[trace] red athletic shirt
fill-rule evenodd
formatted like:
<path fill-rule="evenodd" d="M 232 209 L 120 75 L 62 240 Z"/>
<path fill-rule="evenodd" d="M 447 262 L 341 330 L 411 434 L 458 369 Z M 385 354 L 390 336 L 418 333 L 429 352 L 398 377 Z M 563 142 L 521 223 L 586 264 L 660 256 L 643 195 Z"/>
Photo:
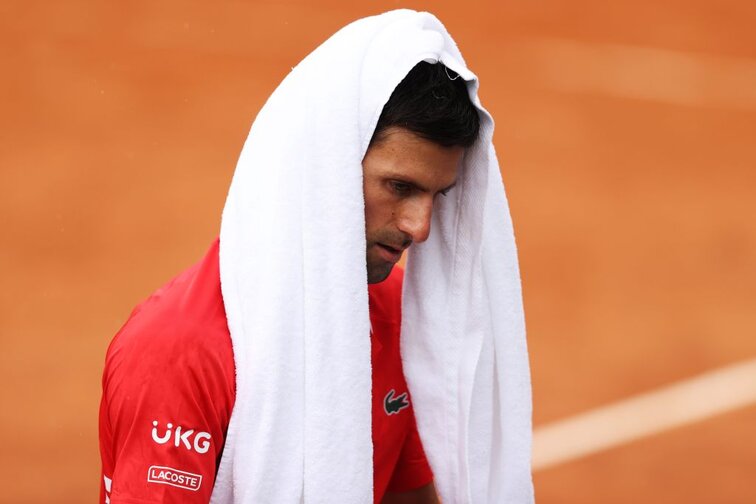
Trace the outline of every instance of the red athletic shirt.
<path fill-rule="evenodd" d="M 117 504 L 166 502 L 207 503 L 211 494 L 235 398 L 235 365 L 219 282 L 218 243 L 217 239 L 203 260 L 161 288 L 135 309 L 124 326 L 113 339 L 106 356 L 99 420 L 102 465 L 101 502 Z M 374 498 L 379 503 L 386 491 L 408 491 L 431 483 L 432 475 L 418 435 L 402 369 L 399 347 L 402 271 L 395 267 L 387 281 L 369 286 L 373 376 L 372 434 L 374 449 Z"/>

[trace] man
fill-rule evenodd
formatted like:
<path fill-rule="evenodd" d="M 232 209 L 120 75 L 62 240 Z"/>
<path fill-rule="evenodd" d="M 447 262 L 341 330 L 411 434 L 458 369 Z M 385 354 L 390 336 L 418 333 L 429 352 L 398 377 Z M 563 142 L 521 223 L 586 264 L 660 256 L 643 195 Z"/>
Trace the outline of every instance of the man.
<path fill-rule="evenodd" d="M 452 450 L 453 418 L 444 408 L 415 420 L 415 403 L 405 380 L 403 362 L 414 350 L 398 337 L 408 321 L 402 319 L 402 271 L 394 267 L 408 247 L 428 241 L 438 201 L 452 194 L 461 174 L 463 159 L 479 143 L 480 117 L 464 78 L 441 62 L 416 59 L 386 100 L 364 83 L 351 105 L 346 94 L 355 87 L 334 75 L 338 71 L 353 72 L 356 67 L 331 57 L 341 49 L 367 62 L 366 52 L 399 55 L 392 46 L 419 29 L 440 31 L 434 18 L 402 10 L 347 27 L 313 53 L 285 80 L 258 116 L 239 163 L 223 216 L 221 234 L 203 260 L 167 284 L 136 308 L 110 345 L 106 360 L 100 416 L 100 444 L 103 467 L 101 501 L 114 503 L 151 502 L 327 502 L 438 503 L 434 477 L 416 424 L 425 425 L 437 476 L 445 503 L 477 499 L 483 486 L 490 502 L 500 502 L 501 493 L 485 473 L 505 459 L 492 448 L 463 448 L 475 461 L 458 473 L 443 457 L 443 445 Z M 347 165 L 359 149 L 362 122 L 355 133 L 334 117 L 360 113 L 375 93 L 377 103 L 385 103 L 370 134 L 358 174 L 333 162 L 333 158 Z M 324 109 L 312 104 L 311 94 L 322 76 L 329 75 L 344 103 L 328 99 Z M 481 427 L 479 411 L 489 411 L 475 401 L 478 382 L 472 381 L 472 413 L 460 416 L 462 427 L 494 432 L 499 426 Z M 422 373 L 411 393 L 427 401 L 435 393 L 421 382 L 435 376 L 440 384 L 447 383 L 442 370 Z M 471 375 L 497 369 L 487 358 L 464 357 L 474 365 L 454 372 Z M 431 354 L 449 346 L 439 340 L 428 358 L 411 358 L 421 366 L 439 360 Z M 441 232 L 448 241 L 448 215 L 440 218 Z M 489 454 L 494 462 L 480 464 L 480 453 Z M 461 348 L 450 355 L 478 356 Z M 348 39 L 367 41 L 357 50 Z M 466 223 L 464 203 L 457 222 Z M 512 465 L 512 474 L 519 474 L 521 461 Z M 353 223 L 362 223 L 358 242 Z M 441 425 L 442 435 L 434 434 L 434 422 Z M 423 320 L 411 311 L 409 323 Z M 522 495 L 533 494 L 527 480 Z M 417 54 L 427 53 L 421 40 Z M 455 369 L 447 355 L 445 368 Z M 350 210 L 360 204 L 361 216 Z M 420 285 L 413 278 L 407 290 Z M 361 268 L 354 260 L 360 250 Z"/>
<path fill-rule="evenodd" d="M 217 265 L 217 245 L 205 259 L 140 305 L 108 351 L 101 417 L 104 476 L 111 487 L 110 502 L 132 499 L 185 502 L 207 502 L 220 458 L 223 440 L 234 401 L 234 374 L 231 344 L 225 325 Z M 445 196 L 454 186 L 464 149 L 475 143 L 480 123 L 462 80 L 451 80 L 445 65 L 418 64 L 399 85 L 384 108 L 363 163 L 368 284 L 377 284 L 387 279 L 405 249 L 428 238 L 434 199 Z M 374 414 L 375 502 L 436 502 L 429 469 L 414 423 L 405 387 L 391 395 L 377 394 Z M 391 329 L 375 334 L 387 326 L 380 318 L 390 318 L 394 327 L 399 325 L 398 305 L 401 292 L 401 272 L 396 270 L 388 285 L 371 289 L 375 344 L 398 349 L 397 334 Z M 395 380 L 404 381 L 398 352 L 392 352 L 389 358 L 374 354 L 374 383 Z M 181 329 L 171 327 L 184 309 L 203 310 L 188 334 L 179 336 Z M 187 402 L 197 402 L 199 407 L 184 416 L 186 420 L 164 423 L 156 418 L 178 419 Z M 212 366 L 195 360 L 202 351 L 216 355 Z M 211 440 L 215 443 L 214 457 L 206 455 Z M 394 426 L 400 416 L 409 420 Z M 395 404 L 396 411 L 385 412 Z"/>

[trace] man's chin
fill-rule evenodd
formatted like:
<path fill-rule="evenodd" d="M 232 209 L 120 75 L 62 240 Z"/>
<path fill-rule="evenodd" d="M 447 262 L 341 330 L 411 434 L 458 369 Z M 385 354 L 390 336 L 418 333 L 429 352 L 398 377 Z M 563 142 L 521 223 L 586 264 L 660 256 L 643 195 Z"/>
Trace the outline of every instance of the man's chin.
<path fill-rule="evenodd" d="M 382 262 L 382 264 L 376 265 L 372 265 L 368 263 L 367 269 L 368 275 L 368 284 L 374 284 L 379 283 L 383 281 L 389 276 L 394 265 L 393 263 Z"/>

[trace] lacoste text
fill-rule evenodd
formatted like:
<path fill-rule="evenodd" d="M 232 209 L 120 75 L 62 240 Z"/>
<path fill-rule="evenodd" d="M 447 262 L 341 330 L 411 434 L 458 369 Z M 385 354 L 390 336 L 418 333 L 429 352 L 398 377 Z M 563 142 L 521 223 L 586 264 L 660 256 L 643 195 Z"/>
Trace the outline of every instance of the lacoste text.
<path fill-rule="evenodd" d="M 168 467 L 160 466 L 149 466 L 147 481 L 151 483 L 157 483 L 170 485 L 176 487 L 194 491 L 198 490 L 201 486 L 202 476 L 197 474 L 182 471 Z"/>

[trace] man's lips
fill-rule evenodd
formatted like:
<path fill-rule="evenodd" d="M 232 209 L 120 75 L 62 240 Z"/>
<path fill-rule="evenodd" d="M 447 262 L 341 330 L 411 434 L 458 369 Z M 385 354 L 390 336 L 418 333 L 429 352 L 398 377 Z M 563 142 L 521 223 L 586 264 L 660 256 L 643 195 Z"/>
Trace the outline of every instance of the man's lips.
<path fill-rule="evenodd" d="M 394 263 L 398 262 L 402 255 L 403 249 L 399 249 L 386 245 L 377 242 L 376 246 L 382 258 L 387 261 Z"/>

